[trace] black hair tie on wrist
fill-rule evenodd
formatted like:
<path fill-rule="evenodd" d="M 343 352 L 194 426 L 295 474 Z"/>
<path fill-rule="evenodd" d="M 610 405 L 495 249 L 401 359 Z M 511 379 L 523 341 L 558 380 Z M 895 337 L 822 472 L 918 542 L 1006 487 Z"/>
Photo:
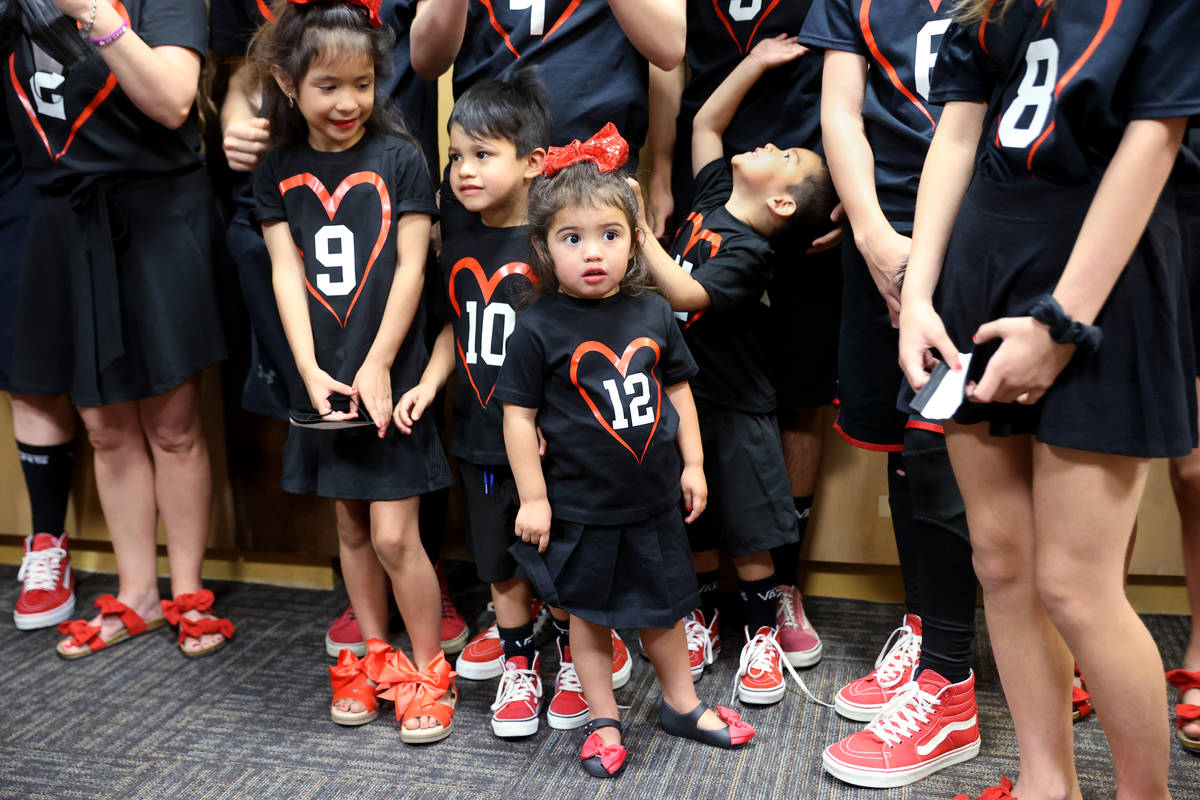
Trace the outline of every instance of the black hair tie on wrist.
<path fill-rule="evenodd" d="M 1095 325 L 1087 325 L 1070 317 L 1052 295 L 1044 294 L 1035 300 L 1028 313 L 1032 318 L 1049 326 L 1049 331 L 1053 341 L 1060 344 L 1075 344 L 1079 349 L 1089 352 L 1095 352 L 1100 347 L 1102 340 L 1102 332 L 1100 327 Z"/>

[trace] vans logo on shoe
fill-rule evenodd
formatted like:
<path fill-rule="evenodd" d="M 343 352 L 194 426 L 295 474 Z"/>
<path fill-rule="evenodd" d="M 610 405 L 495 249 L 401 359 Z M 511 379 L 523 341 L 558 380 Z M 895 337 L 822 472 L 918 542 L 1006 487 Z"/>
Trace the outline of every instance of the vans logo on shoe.
<path fill-rule="evenodd" d="M 941 727 L 935 736 L 927 742 L 917 746 L 917 754 L 923 757 L 928 755 L 932 752 L 949 736 L 953 733 L 972 729 L 976 724 L 976 716 L 973 715 L 969 720 L 947 724 Z"/>

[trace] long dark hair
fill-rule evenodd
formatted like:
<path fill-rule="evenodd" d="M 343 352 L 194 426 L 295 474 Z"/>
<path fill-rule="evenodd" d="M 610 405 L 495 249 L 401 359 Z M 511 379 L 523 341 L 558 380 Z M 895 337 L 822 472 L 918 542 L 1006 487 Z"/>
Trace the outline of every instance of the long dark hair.
<path fill-rule="evenodd" d="M 382 79 L 392 74 L 391 51 L 395 44 L 395 37 L 389 26 L 371 27 L 363 8 L 334 0 L 298 4 L 277 0 L 272 9 L 274 21 L 263 25 L 253 38 L 249 51 L 265 90 L 265 111 L 270 124 L 270 147 L 295 146 L 307 141 L 308 126 L 298 108 L 289 107 L 288 99 L 271 74 L 273 65 L 283 71 L 298 88 L 314 62 L 321 59 L 334 60 L 363 54 L 370 58 L 374 68 L 375 82 L 375 101 L 371 115 L 364 123 L 365 130 L 403 137 L 417 145 L 384 93 Z"/>

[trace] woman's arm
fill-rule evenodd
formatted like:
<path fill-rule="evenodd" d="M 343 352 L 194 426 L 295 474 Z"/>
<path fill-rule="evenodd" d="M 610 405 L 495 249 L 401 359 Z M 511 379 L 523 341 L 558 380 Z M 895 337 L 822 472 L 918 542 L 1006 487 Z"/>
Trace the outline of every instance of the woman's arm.
<path fill-rule="evenodd" d="M 548 543 L 551 518 L 551 510 L 539 453 L 539 436 L 536 423 L 537 409 L 505 403 L 503 411 L 503 428 L 506 451 L 520 500 L 520 506 L 516 517 L 515 534 L 523 540 L 537 546 L 539 552 L 544 552 Z"/>
<path fill-rule="evenodd" d="M 672 70 L 666 71 L 650 65 L 649 102 L 650 121 L 646 145 L 650 154 L 650 172 L 648 190 L 648 213 L 656 239 L 664 235 L 667 222 L 675 211 L 672 191 L 673 157 L 676 140 L 676 121 L 679 113 L 681 96 L 685 81 L 685 66 L 681 64 Z"/>
<path fill-rule="evenodd" d="M 261 87 L 255 76 L 253 67 L 245 58 L 231 59 L 232 70 L 226 95 L 220 111 L 220 117 L 223 136 L 222 147 L 231 170 L 249 173 L 255 169 L 268 148 L 269 129 L 267 120 L 258 116 L 261 97 Z"/>
<path fill-rule="evenodd" d="M 177 129 L 187 120 L 197 92 L 201 60 L 200 54 L 185 47 L 173 46 L 150 47 L 131 29 L 111 44 L 98 49 L 122 90 L 143 114 L 170 129 Z M 92 39 L 100 39 L 116 31 L 125 22 L 109 0 L 100 0 L 96 5 L 95 21 L 88 35 Z M 93 5 L 91 0 L 54 0 L 62 13 L 85 25 L 89 22 Z"/>
<path fill-rule="evenodd" d="M 682 460 L 681 486 L 685 507 L 689 512 L 684 522 L 691 523 L 705 510 L 707 501 L 707 486 L 703 468 L 703 450 L 697 412 L 689 385 L 686 381 L 666 387 L 667 394 L 679 417 L 676 441 Z"/>
<path fill-rule="evenodd" d="M 685 55 L 686 35 L 686 17 L 685 0 L 608 0 L 610 8 L 619 25 L 636 49 L 652 64 L 663 70 L 672 70 L 681 63 Z"/>
<path fill-rule="evenodd" d="M 426 81 L 434 81 L 452 65 L 463 43 L 467 18 L 468 0 L 420 0 L 409 32 L 410 44 L 410 62 L 415 72 Z"/>
<path fill-rule="evenodd" d="M 975 157 L 987 109 L 986 102 L 952 102 L 946 104 L 923 168 L 917 200 L 912 246 L 901 296 L 899 359 L 901 367 L 912 388 L 919 390 L 926 382 L 934 361 L 932 353 L 935 349 L 947 364 L 956 370 L 961 368 L 957 352 L 932 304 L 933 294 L 939 279 L 952 228 L 973 172 Z"/>

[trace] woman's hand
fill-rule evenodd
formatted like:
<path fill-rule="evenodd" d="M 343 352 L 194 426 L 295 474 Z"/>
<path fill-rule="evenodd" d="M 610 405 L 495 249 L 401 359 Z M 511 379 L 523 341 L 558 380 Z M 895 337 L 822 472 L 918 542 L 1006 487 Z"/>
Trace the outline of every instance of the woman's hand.
<path fill-rule="evenodd" d="M 516 536 L 531 544 L 536 545 L 539 553 L 544 552 L 548 544 L 551 518 L 551 506 L 546 498 L 531 502 L 522 502 L 517 513 L 515 525 Z"/>
<path fill-rule="evenodd" d="M 940 317 L 929 302 L 909 303 L 902 307 L 899 322 L 899 364 L 913 390 L 918 392 L 929 379 L 929 372 L 937 363 L 935 351 L 952 370 L 962 370 L 957 349 L 947 333 Z"/>
<path fill-rule="evenodd" d="M 999 338 L 1003 341 L 989 361 L 979 382 L 966 385 L 966 398 L 974 402 L 1013 402 L 1031 404 L 1038 402 L 1070 360 L 1076 349 L 1074 344 L 1056 344 L 1050 336 L 1049 327 L 1029 316 L 997 319 L 981 326 L 973 339 L 978 345 Z"/>
<path fill-rule="evenodd" d="M 393 412 L 393 421 L 398 429 L 405 434 L 411 434 L 413 427 L 433 401 L 436 396 L 437 388 L 420 383 L 403 394 L 397 403 Z"/>
<path fill-rule="evenodd" d="M 332 421 L 351 420 L 357 418 L 357 389 L 336 380 L 322 369 L 315 367 L 301 376 L 311 403 L 317 413 Z M 329 398 L 336 393 L 351 397 L 350 411 L 333 411 Z"/>
<path fill-rule="evenodd" d="M 264 118 L 252 118 L 232 123 L 225 129 L 222 146 L 230 169 L 236 172 L 252 172 L 257 167 L 268 148 L 269 130 L 268 120 Z"/>
<path fill-rule="evenodd" d="M 354 387 L 363 406 L 377 428 L 379 438 L 384 438 L 391 418 L 392 410 L 391 376 L 389 366 L 368 357 L 356 374 L 354 381 Z"/>
<path fill-rule="evenodd" d="M 685 523 L 692 523 L 705 510 L 707 502 L 707 485 L 705 476 L 702 468 L 697 466 L 683 468 L 680 481 L 685 507 L 689 512 L 685 519 Z"/>

